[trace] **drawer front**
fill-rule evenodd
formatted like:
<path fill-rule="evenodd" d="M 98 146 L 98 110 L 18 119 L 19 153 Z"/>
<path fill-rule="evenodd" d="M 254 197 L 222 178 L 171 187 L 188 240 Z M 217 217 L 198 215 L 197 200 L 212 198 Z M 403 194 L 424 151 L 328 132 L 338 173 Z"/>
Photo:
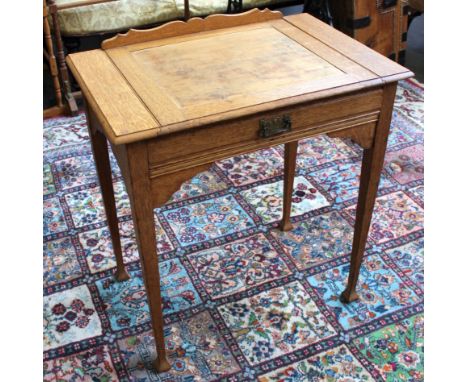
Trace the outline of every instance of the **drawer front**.
<path fill-rule="evenodd" d="M 382 102 L 382 90 L 378 89 L 360 94 L 338 98 L 305 106 L 300 106 L 263 114 L 218 125 L 203 127 L 155 138 L 148 142 L 150 172 L 152 177 L 158 176 L 185 168 L 211 162 L 238 154 L 315 135 L 349 127 L 376 123 Z"/>

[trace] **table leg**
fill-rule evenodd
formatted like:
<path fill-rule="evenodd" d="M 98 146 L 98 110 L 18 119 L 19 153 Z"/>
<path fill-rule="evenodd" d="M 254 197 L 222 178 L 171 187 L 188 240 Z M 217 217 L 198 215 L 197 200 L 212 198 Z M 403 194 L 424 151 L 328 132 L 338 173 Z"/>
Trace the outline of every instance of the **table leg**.
<path fill-rule="evenodd" d="M 292 229 L 292 225 L 290 221 L 291 205 L 295 173 L 296 165 L 297 150 L 298 146 L 298 141 L 285 143 L 284 168 L 283 209 L 283 215 L 281 223 L 281 231 L 288 231 Z"/>
<path fill-rule="evenodd" d="M 356 292 L 356 287 L 367 240 L 368 233 L 372 217 L 373 209 L 378 188 L 381 172 L 383 165 L 390 125 L 396 88 L 396 84 L 392 84 L 384 88 L 383 99 L 383 103 L 378 123 L 376 129 L 372 148 L 364 149 L 361 172 L 360 185 L 354 230 L 353 247 L 352 247 L 350 268 L 347 287 L 340 296 L 341 302 L 348 303 L 357 300 L 359 297 Z"/>
<path fill-rule="evenodd" d="M 88 108 L 86 108 L 92 149 L 96 168 L 101 188 L 108 225 L 111 235 L 111 239 L 116 260 L 117 266 L 115 277 L 118 281 L 128 280 L 130 277 L 126 270 L 123 259 L 116 208 L 112 179 L 112 175 L 106 137 L 96 127 L 96 120 Z"/>
<path fill-rule="evenodd" d="M 151 199 L 151 191 L 147 158 L 146 143 L 139 142 L 129 146 L 127 155 L 128 161 L 130 181 L 128 187 L 135 230 L 138 247 L 151 317 L 154 338 L 156 343 L 157 357 L 154 363 L 155 371 L 162 372 L 169 370 L 171 367 L 166 357 L 166 352 L 163 327 L 164 325 L 162 307 L 162 300 L 160 286 L 160 278 L 158 257 L 157 252 L 153 205 Z"/>

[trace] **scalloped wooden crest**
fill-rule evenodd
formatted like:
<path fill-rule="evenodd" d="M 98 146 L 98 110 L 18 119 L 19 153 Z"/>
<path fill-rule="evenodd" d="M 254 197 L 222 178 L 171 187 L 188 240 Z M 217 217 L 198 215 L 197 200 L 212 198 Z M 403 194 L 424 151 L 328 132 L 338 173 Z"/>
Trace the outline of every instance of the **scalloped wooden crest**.
<path fill-rule="evenodd" d="M 101 45 L 101 49 L 109 49 L 149 41 L 206 31 L 232 27 L 243 25 L 268 21 L 282 18 L 283 14 L 278 11 L 272 11 L 267 8 L 261 11 L 257 8 L 238 14 L 218 14 L 210 15 L 205 18 L 190 18 L 187 22 L 181 21 L 173 21 L 151 29 L 143 30 L 130 29 L 126 34 L 119 34 L 109 39 L 103 41 Z"/>

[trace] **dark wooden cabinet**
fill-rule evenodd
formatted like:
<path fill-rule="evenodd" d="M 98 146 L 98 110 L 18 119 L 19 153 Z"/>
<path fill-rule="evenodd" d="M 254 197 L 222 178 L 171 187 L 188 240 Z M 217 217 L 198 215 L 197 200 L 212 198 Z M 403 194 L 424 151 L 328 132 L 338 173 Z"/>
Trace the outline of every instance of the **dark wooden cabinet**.
<path fill-rule="evenodd" d="M 404 63 L 405 55 L 407 27 L 408 21 L 408 0 L 329 0 L 329 4 L 333 21 L 333 26 L 338 29 L 380 53 L 400 63 Z"/>

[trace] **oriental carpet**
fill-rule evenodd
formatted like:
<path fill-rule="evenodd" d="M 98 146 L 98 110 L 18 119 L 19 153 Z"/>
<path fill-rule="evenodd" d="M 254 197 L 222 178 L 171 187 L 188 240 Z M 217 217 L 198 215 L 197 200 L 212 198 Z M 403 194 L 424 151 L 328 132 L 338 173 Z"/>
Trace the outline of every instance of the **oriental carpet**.
<path fill-rule="evenodd" d="M 114 282 L 115 263 L 88 137 L 85 115 L 44 120 L 44 218 L 43 223 L 44 305 L 44 381 L 250 381 L 423 381 L 423 86 L 411 80 L 401 83 L 398 89 L 386 157 L 358 288 L 361 300 L 345 306 L 337 299 L 345 284 L 348 271 L 362 150 L 351 141 L 320 136 L 300 142 L 292 210 L 293 231 L 284 233 L 277 229 L 282 209 L 283 146 L 221 161 L 183 185 L 167 204 L 155 211 L 165 320 L 165 339 L 173 369 L 157 375 L 150 368 L 155 352 L 127 194 L 114 157 L 112 164 L 123 249 L 131 280 L 121 283 Z"/>

